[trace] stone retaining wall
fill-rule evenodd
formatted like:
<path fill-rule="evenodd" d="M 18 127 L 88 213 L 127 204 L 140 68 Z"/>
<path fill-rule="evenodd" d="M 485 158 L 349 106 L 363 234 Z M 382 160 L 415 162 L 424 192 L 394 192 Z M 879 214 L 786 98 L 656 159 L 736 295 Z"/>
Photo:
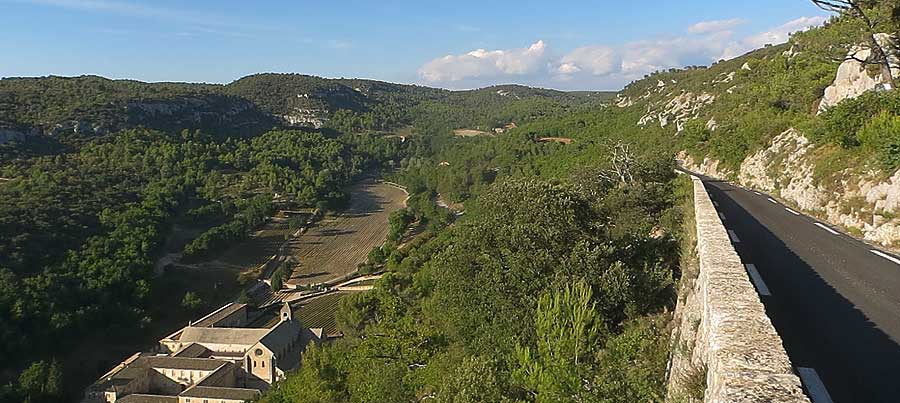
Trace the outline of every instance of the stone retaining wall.
<path fill-rule="evenodd" d="M 809 402 L 801 387 L 801 381 L 795 374 L 780 337 L 772 325 L 720 218 L 702 182 L 696 177 L 693 181 L 699 267 L 699 274 L 696 279 L 684 284 L 676 311 L 672 361 L 670 365 L 669 401 L 691 401 L 684 389 L 701 387 L 705 370 L 705 402 Z"/>

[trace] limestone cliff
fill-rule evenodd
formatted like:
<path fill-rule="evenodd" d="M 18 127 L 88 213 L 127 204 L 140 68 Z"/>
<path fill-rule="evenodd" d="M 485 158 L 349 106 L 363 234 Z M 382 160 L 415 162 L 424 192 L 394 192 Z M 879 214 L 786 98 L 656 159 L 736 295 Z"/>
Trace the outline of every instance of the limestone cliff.
<path fill-rule="evenodd" d="M 872 53 L 870 48 L 859 46 L 850 51 L 847 58 L 839 67 L 833 84 L 825 89 L 824 96 L 819 105 L 819 113 L 820 113 L 846 99 L 855 98 L 868 91 L 888 89 L 883 76 L 878 71 L 878 66 L 866 65 L 860 61 L 871 61 Z M 888 50 L 888 59 L 891 66 L 891 72 L 894 78 L 900 78 L 900 56 L 897 51 L 897 39 L 892 35 L 882 33 L 875 36 L 882 48 Z"/>

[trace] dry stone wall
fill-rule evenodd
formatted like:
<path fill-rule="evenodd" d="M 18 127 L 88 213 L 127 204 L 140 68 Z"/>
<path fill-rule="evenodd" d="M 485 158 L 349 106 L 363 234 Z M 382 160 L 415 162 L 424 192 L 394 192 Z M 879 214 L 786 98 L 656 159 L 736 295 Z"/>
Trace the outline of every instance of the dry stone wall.
<path fill-rule="evenodd" d="M 795 374 L 780 337 L 772 325 L 719 216 L 702 182 L 694 178 L 694 195 L 698 253 L 700 270 L 696 280 L 686 285 L 676 311 L 675 347 L 670 370 L 669 401 L 679 401 L 683 390 L 699 368 L 705 369 L 705 385 L 704 402 L 809 402 L 802 389 L 801 381 Z"/>

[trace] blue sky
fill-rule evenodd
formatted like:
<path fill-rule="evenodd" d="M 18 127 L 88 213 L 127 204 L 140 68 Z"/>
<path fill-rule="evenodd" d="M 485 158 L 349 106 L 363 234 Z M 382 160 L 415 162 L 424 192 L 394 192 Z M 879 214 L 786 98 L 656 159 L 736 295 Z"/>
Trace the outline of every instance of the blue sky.
<path fill-rule="evenodd" d="M 0 77 L 97 74 L 108 77 L 156 81 L 227 82 L 255 72 L 294 72 L 332 77 L 357 77 L 451 88 L 468 88 L 501 83 L 516 83 L 563 89 L 616 89 L 653 69 L 708 63 L 722 57 L 732 57 L 765 43 L 783 41 L 789 32 L 820 23 L 826 15 L 806 0 L 761 0 L 742 2 L 721 0 L 649 1 L 425 1 L 247 1 L 35 0 L 0 0 Z"/>

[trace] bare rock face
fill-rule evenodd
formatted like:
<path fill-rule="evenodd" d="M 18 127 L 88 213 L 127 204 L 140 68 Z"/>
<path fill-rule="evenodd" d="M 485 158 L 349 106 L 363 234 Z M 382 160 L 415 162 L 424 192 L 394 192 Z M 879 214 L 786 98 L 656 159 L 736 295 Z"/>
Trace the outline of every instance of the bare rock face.
<path fill-rule="evenodd" d="M 819 114 L 844 100 L 855 98 L 868 91 L 890 89 L 879 71 L 874 73 L 871 69 L 878 70 L 878 66 L 866 65 L 857 60 L 870 60 L 872 53 L 870 48 L 863 46 L 855 47 L 849 54 L 848 58 L 839 67 L 835 80 L 831 86 L 827 87 L 819 107 Z M 897 49 L 897 39 L 892 35 L 886 33 L 876 34 L 876 39 L 883 49 L 888 50 L 888 57 L 891 67 L 891 73 L 895 79 L 900 77 L 900 53 Z"/>
<path fill-rule="evenodd" d="M 696 118 L 702 108 L 713 103 L 716 99 L 715 95 L 704 92 L 705 93 L 695 94 L 691 92 L 685 92 L 670 100 L 658 110 L 654 110 L 652 105 L 648 108 L 648 112 L 639 120 L 638 125 L 644 126 L 657 120 L 663 129 L 670 124 L 674 124 L 678 132 L 682 131 L 686 122 Z"/>
<path fill-rule="evenodd" d="M 629 97 L 621 95 L 623 94 L 618 94 L 617 96 L 615 105 L 620 108 L 624 108 L 632 106 L 635 102 Z"/>
<path fill-rule="evenodd" d="M 282 115 L 281 118 L 288 126 L 307 127 L 318 129 L 322 128 L 327 120 L 326 115 L 327 111 L 320 109 L 314 109 L 294 108 L 291 114 Z"/>
<path fill-rule="evenodd" d="M 780 192 L 781 196 L 792 201 L 804 210 L 813 211 L 823 210 L 829 196 L 828 192 L 816 186 L 813 182 L 813 166 L 807 162 L 806 158 L 808 154 L 815 146 L 798 131 L 792 128 L 777 136 L 773 139 L 769 147 L 763 149 L 745 159 L 741 166 L 738 177 L 740 184 L 769 192 Z"/>

